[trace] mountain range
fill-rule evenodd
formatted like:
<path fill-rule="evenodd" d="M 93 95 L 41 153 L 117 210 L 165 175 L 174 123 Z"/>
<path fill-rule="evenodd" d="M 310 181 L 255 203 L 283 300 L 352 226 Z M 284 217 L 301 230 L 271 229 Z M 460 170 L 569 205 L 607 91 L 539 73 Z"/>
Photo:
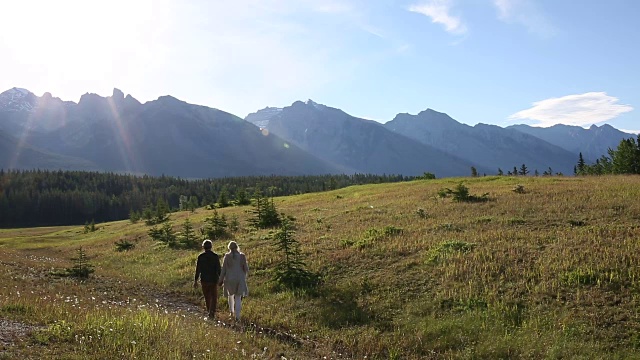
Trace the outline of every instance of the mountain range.
<path fill-rule="evenodd" d="M 481 174 L 496 174 L 499 168 L 506 171 L 525 164 L 531 170 L 571 173 L 581 151 L 588 162 L 605 155 L 608 147 L 615 148 L 622 139 L 634 136 L 607 125 L 587 129 L 562 125 L 546 128 L 517 125 L 506 128 L 483 124 L 471 126 L 460 123 L 443 113 L 428 109 L 416 115 L 400 114 L 385 124 L 352 116 L 341 110 L 309 101 L 298 101 L 284 108 L 267 107 L 249 115 L 244 119 L 220 110 L 187 103 L 170 96 L 164 96 L 144 104 L 116 89 L 107 97 L 87 93 L 76 103 L 59 99 L 47 93 L 39 97 L 25 89 L 13 88 L 0 94 L 0 169 L 71 169 L 199 178 L 256 175 L 305 175 L 336 173 L 360 173 L 418 175 L 428 171 L 440 177 L 469 176 L 473 166 Z"/>

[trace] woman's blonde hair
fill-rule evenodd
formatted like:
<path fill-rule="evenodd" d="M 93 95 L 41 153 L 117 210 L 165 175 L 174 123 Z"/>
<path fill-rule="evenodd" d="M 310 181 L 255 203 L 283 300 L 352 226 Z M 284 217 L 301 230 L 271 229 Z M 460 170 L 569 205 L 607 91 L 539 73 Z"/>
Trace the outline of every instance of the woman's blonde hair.
<path fill-rule="evenodd" d="M 240 250 L 238 244 L 234 241 L 230 241 L 228 245 L 228 248 L 232 254 L 232 255 L 234 259 L 237 252 L 238 254 Z"/>

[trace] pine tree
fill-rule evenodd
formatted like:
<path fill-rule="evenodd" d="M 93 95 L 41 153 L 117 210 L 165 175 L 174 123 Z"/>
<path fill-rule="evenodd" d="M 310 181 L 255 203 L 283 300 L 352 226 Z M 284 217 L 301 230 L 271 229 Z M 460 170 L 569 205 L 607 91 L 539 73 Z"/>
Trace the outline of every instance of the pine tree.
<path fill-rule="evenodd" d="M 140 220 L 141 216 L 139 212 L 137 212 L 132 209 L 130 209 L 129 218 L 131 223 L 136 223 Z"/>
<path fill-rule="evenodd" d="M 279 215 L 275 206 L 273 198 L 267 198 L 260 196 L 254 198 L 254 208 L 251 212 L 253 213 L 253 217 L 249 219 L 249 223 L 256 228 L 266 228 L 275 227 L 280 225 L 282 220 Z"/>
<path fill-rule="evenodd" d="M 74 264 L 73 267 L 66 269 L 67 274 L 70 276 L 86 279 L 95 271 L 93 265 L 90 264 L 86 255 L 86 254 L 81 246 L 77 251 L 77 255 L 75 258 L 71 258 Z"/>
<path fill-rule="evenodd" d="M 221 216 L 215 209 L 213 215 L 213 216 L 205 219 L 205 223 L 204 227 L 200 229 L 201 234 L 204 239 L 212 239 L 210 240 L 225 238 L 229 237 L 227 220 L 224 214 Z"/>
<path fill-rule="evenodd" d="M 478 173 L 476 168 L 473 166 L 471 166 L 471 176 L 474 177 L 478 177 Z"/>
<path fill-rule="evenodd" d="M 273 275 L 273 280 L 278 284 L 287 288 L 309 288 L 319 284 L 319 276 L 307 270 L 303 254 L 300 249 L 300 245 L 294 237 L 295 230 L 291 219 L 284 217 L 281 226 L 272 236 L 273 244 L 277 253 L 280 257 L 274 268 Z"/>
<path fill-rule="evenodd" d="M 186 218 L 182 226 L 182 231 L 179 237 L 180 244 L 185 248 L 190 248 L 197 247 L 198 243 L 198 238 L 197 240 L 193 226 L 189 218 Z"/>
<path fill-rule="evenodd" d="M 640 174 L 640 152 L 637 142 L 632 138 L 621 140 L 616 150 L 609 149 L 612 166 L 612 170 L 614 174 Z"/>
<path fill-rule="evenodd" d="M 529 171 L 525 164 L 523 163 L 519 171 L 519 175 L 524 176 L 528 176 L 526 175 L 530 172 Z"/>
<path fill-rule="evenodd" d="M 249 205 L 251 202 L 251 200 L 247 195 L 246 189 L 244 187 L 240 187 L 237 191 L 235 197 L 235 201 L 236 205 L 242 206 L 243 205 Z"/>
<path fill-rule="evenodd" d="M 219 194 L 217 203 L 218 207 L 222 208 L 230 206 L 229 205 L 229 196 L 226 184 L 225 186 L 223 186 Z"/>
<path fill-rule="evenodd" d="M 586 172 L 585 171 L 586 164 L 582 154 L 582 152 L 579 153 L 579 158 L 576 171 L 576 175 L 582 175 Z"/>
<path fill-rule="evenodd" d="M 199 204 L 198 198 L 195 196 L 191 196 L 189 199 L 188 203 L 188 207 L 191 212 L 196 212 L 194 211 L 198 208 Z"/>
<path fill-rule="evenodd" d="M 148 231 L 148 235 L 154 240 L 165 244 L 171 248 L 178 248 L 177 238 L 173 228 L 172 224 L 166 221 L 160 229 L 155 225 Z"/>
<path fill-rule="evenodd" d="M 505 175 L 504 174 L 502 169 L 500 168 L 498 168 L 498 174 L 496 175 L 501 176 Z"/>

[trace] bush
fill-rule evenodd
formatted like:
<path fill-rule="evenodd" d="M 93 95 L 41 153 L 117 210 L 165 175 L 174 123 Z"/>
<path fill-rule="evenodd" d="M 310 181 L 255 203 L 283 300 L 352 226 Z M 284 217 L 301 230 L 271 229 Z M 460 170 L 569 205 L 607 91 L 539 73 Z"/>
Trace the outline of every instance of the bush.
<path fill-rule="evenodd" d="M 151 238 L 156 241 L 161 242 L 165 244 L 171 248 L 178 248 L 177 236 L 173 230 L 172 224 L 167 222 L 163 224 L 162 228 L 157 228 L 157 226 L 153 226 L 148 233 Z"/>
<path fill-rule="evenodd" d="M 201 236 L 205 239 L 212 239 L 210 240 L 227 238 L 231 236 L 228 230 L 229 226 L 225 215 L 219 215 L 215 209 L 212 217 L 207 217 L 204 222 L 204 227 L 200 229 Z M 237 222 L 237 217 L 235 219 Z"/>
<path fill-rule="evenodd" d="M 254 199 L 254 208 L 251 212 L 255 215 L 249 221 L 252 226 L 258 229 L 271 228 L 280 226 L 282 224 L 282 220 L 276 209 L 273 198 L 267 198 L 257 195 Z"/>
<path fill-rule="evenodd" d="M 459 183 L 454 190 L 447 188 L 440 189 L 438 192 L 438 197 L 445 198 L 451 196 L 455 202 L 484 202 L 488 201 L 488 193 L 484 193 L 483 195 L 479 196 L 475 195 L 471 195 L 468 188 L 463 183 Z"/>
<path fill-rule="evenodd" d="M 132 249 L 135 247 L 135 243 L 133 243 L 125 239 L 120 239 L 119 241 L 115 242 L 116 251 L 122 252 L 123 251 L 127 251 Z"/>
<path fill-rule="evenodd" d="M 429 217 L 428 213 L 423 209 L 421 208 L 419 208 L 416 212 L 419 217 L 423 219 L 425 219 Z"/>
<path fill-rule="evenodd" d="M 77 251 L 77 257 L 73 258 L 74 266 L 65 270 L 67 276 L 85 279 L 89 277 L 91 273 L 95 272 L 93 265 L 89 264 L 86 254 L 81 246 Z"/>
<path fill-rule="evenodd" d="M 452 254 L 457 253 L 467 253 L 471 251 L 475 248 L 475 244 L 462 241 L 446 241 L 441 243 L 436 247 L 431 249 L 428 254 L 427 263 L 436 263 L 448 257 Z"/>

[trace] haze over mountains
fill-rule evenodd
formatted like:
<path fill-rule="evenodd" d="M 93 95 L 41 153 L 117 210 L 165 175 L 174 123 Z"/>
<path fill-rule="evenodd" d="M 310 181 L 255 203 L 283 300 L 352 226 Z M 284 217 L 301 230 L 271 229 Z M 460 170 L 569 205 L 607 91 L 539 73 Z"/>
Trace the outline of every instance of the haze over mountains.
<path fill-rule="evenodd" d="M 24 89 L 13 88 L 0 94 L 0 169 L 70 169 L 121 172 L 196 178 L 253 175 L 293 175 L 339 173 L 362 173 L 418 175 L 428 171 L 441 177 L 470 175 L 472 165 L 481 174 L 496 174 L 499 167 L 506 172 L 525 163 L 531 171 L 552 169 L 570 175 L 581 151 L 588 162 L 605 154 L 608 147 L 615 148 L 621 139 L 635 136 L 620 131 L 608 125 L 586 129 L 561 125 L 548 128 L 537 128 L 521 125 L 504 128 L 492 125 L 479 124 L 472 127 L 458 122 L 443 113 L 428 109 L 416 115 L 401 114 L 384 124 L 354 117 L 341 110 L 309 101 L 298 101 L 285 108 L 266 108 L 249 115 L 244 119 L 220 110 L 186 103 L 170 96 L 164 96 L 144 104 L 116 89 L 109 98 L 87 93 L 76 103 L 59 99 L 46 92 L 41 98 Z"/>

